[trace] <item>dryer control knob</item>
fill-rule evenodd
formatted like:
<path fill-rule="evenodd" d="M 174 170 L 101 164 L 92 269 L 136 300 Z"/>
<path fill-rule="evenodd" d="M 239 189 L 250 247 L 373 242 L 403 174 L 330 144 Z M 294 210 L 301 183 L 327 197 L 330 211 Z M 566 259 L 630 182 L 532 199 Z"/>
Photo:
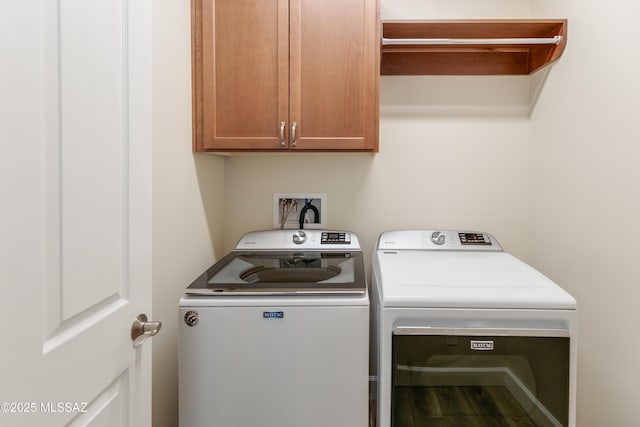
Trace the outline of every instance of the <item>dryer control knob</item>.
<path fill-rule="evenodd" d="M 293 243 L 296 244 L 302 244 L 307 240 L 307 236 L 305 232 L 301 230 L 294 232 L 293 237 Z"/>
<path fill-rule="evenodd" d="M 445 242 L 445 234 L 439 231 L 435 231 L 437 232 L 433 232 L 431 236 L 431 240 L 434 244 L 439 245 L 443 245 Z"/>

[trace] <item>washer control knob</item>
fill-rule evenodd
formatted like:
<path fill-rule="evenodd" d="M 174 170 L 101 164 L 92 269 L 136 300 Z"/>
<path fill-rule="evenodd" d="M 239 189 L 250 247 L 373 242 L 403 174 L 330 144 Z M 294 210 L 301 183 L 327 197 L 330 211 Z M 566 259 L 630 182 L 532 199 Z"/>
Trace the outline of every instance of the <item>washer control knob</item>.
<path fill-rule="evenodd" d="M 303 244 L 307 239 L 307 235 L 304 231 L 300 230 L 293 233 L 293 243 L 296 244 Z"/>
<path fill-rule="evenodd" d="M 442 232 L 438 231 L 436 231 L 432 233 L 431 237 L 431 241 L 436 245 L 443 245 L 445 242 L 445 236 Z"/>

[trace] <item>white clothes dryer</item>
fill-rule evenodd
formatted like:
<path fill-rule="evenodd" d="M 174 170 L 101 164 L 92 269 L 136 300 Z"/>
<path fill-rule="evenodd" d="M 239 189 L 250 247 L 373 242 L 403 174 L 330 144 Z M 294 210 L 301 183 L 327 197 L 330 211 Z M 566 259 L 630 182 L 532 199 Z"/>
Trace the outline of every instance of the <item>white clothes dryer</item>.
<path fill-rule="evenodd" d="M 454 425 L 575 426 L 576 398 L 577 306 L 574 298 L 538 271 L 504 251 L 494 237 L 486 233 L 458 231 L 406 230 L 385 232 L 380 235 L 372 263 L 371 310 L 371 354 L 373 377 L 377 379 L 377 427 L 401 427 L 417 425 Z"/>
<path fill-rule="evenodd" d="M 187 288 L 179 304 L 179 421 L 181 427 L 354 427 L 367 425 L 368 415 L 369 302 L 361 249 L 356 235 L 347 231 L 295 230 L 274 230 L 248 233 L 242 237 L 235 249 L 208 269 Z"/>

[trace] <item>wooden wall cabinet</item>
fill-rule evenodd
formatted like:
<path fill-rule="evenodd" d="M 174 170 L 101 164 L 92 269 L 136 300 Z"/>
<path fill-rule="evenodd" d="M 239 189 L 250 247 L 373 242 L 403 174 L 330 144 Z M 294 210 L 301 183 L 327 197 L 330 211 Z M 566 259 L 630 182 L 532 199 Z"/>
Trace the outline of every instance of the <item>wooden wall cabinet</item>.
<path fill-rule="evenodd" d="M 379 24 L 377 0 L 192 0 L 193 150 L 199 151 L 377 151 L 378 143 L 379 90 Z"/>

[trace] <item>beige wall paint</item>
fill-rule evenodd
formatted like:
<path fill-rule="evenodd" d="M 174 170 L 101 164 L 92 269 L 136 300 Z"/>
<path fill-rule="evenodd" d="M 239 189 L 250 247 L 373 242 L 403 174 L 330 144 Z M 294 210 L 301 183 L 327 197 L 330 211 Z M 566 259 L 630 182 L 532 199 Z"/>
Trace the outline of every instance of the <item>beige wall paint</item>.
<path fill-rule="evenodd" d="M 224 159 L 209 155 L 193 155 L 190 148 L 191 134 L 191 108 L 189 2 L 168 0 L 154 0 L 154 51 L 153 172 L 153 318 L 163 322 L 162 330 L 153 340 L 153 427 L 174 427 L 178 425 L 178 374 L 177 311 L 178 301 L 186 286 L 215 259 L 219 257 L 222 249 L 223 211 L 221 202 L 224 198 Z"/>
<path fill-rule="evenodd" d="M 379 0 L 382 19 L 490 19 L 513 18 L 530 18 L 532 0 L 485 0 L 481 1 L 471 0 Z"/>
<path fill-rule="evenodd" d="M 531 196 L 529 244 L 530 262 L 566 288 L 577 298 L 579 309 L 578 395 L 578 426 L 585 427 L 638 425 L 638 398 L 640 342 L 637 325 L 637 303 L 640 298 L 640 248 L 635 237 L 640 219 L 640 169 L 637 162 L 640 157 L 640 125 L 638 103 L 640 99 L 640 82 L 637 73 L 640 63 L 636 45 L 635 20 L 640 14 L 640 5 L 635 2 L 604 2 L 571 0 L 563 2 L 541 0 L 536 2 L 535 12 L 540 16 L 563 16 L 569 19 L 568 44 L 564 55 L 551 71 L 532 117 L 530 170 Z"/>

